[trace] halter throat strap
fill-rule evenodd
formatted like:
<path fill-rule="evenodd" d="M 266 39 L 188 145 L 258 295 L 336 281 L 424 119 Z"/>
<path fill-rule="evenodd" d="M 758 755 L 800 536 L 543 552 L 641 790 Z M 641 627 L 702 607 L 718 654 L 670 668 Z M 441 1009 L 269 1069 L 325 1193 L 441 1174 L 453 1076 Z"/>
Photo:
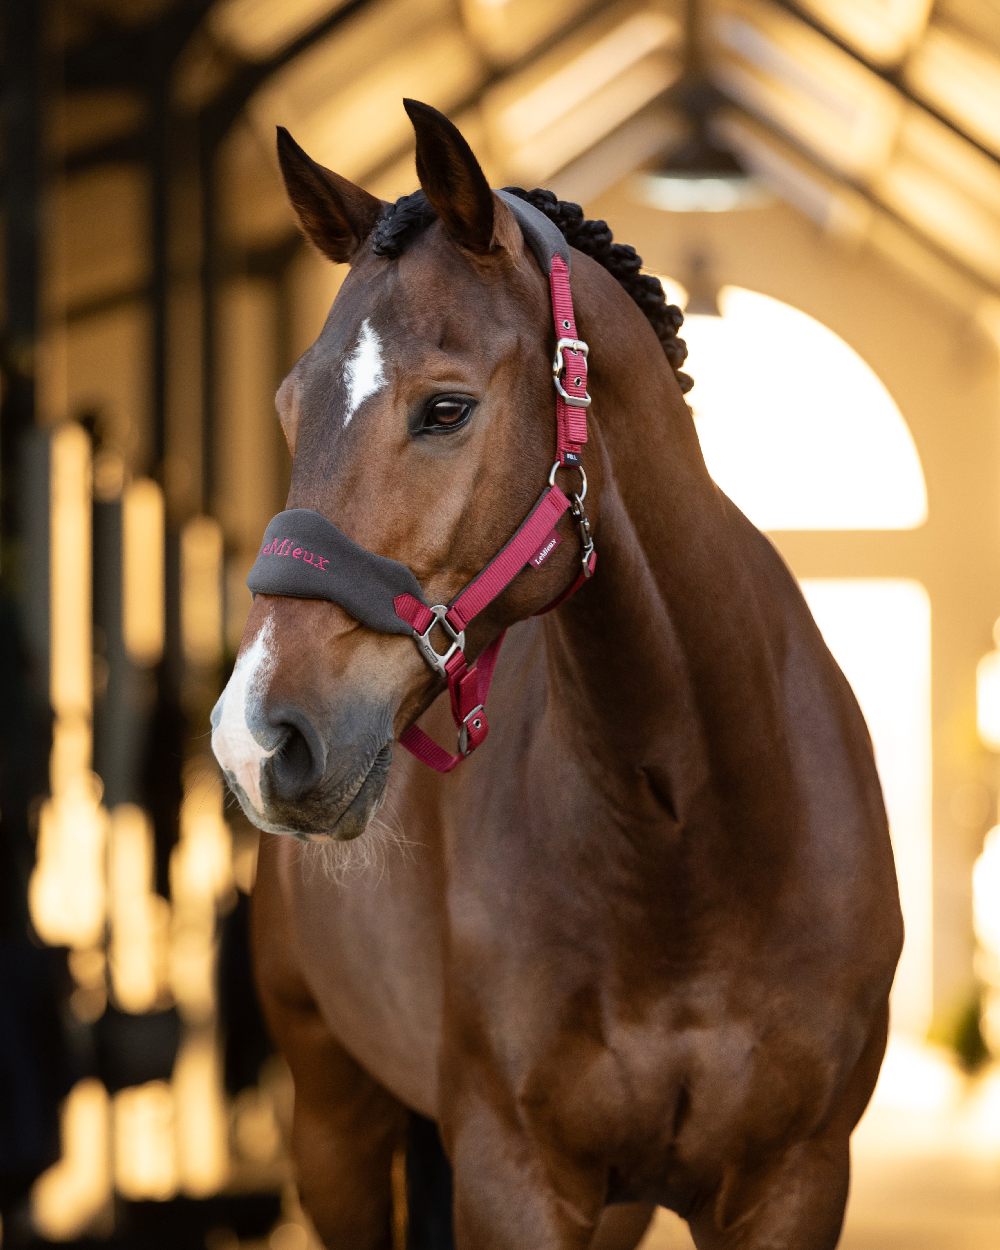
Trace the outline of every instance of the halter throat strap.
<path fill-rule="evenodd" d="M 449 772 L 484 741 L 490 729 L 484 707 L 503 640 L 502 633 L 470 663 L 465 654 L 465 630 L 529 564 L 540 565 L 559 540 L 554 530 L 567 511 L 575 522 L 582 549 L 578 574 L 568 588 L 542 611 L 551 611 L 571 595 L 595 572 L 596 554 L 585 509 L 586 479 L 580 457 L 587 438 L 587 345 L 578 338 L 570 286 L 570 248 L 560 230 L 541 211 L 505 190 L 495 194 L 513 211 L 528 245 L 548 278 L 556 343 L 551 370 L 556 396 L 556 457 L 545 489 L 507 543 L 449 604 L 427 604 L 417 577 L 406 565 L 361 547 L 317 511 L 302 508 L 283 511 L 271 519 L 247 582 L 252 593 L 328 600 L 339 605 L 362 624 L 378 632 L 411 635 L 428 666 L 446 682 L 458 737 L 457 752 L 446 751 L 415 724 L 400 734 L 400 743 L 421 761 L 440 772 Z M 580 474 L 578 490 L 567 493 L 555 480 L 563 466 Z"/>

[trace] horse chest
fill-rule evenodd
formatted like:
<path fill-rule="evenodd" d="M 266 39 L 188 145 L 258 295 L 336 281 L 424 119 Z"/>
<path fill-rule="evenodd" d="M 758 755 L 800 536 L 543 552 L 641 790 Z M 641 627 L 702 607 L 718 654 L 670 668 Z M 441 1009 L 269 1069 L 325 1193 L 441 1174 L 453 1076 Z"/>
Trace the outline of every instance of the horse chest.
<path fill-rule="evenodd" d="M 654 1175 L 700 1174 L 742 1150 L 749 1140 L 775 1139 L 801 1122 L 804 1107 L 820 1107 L 830 1093 L 830 1067 L 819 1040 L 780 1034 L 764 1039 L 757 1020 L 726 1016 L 666 1033 L 633 1026 L 623 1030 L 620 1040 L 609 1048 L 608 1076 L 598 1073 L 592 1095 L 597 1105 L 603 1104 L 609 1125 L 617 1125 L 621 1160 L 632 1163 L 639 1176 L 651 1169 Z M 587 1095 L 587 1082 L 580 1083 L 581 1096 Z"/>
<path fill-rule="evenodd" d="M 784 1023 L 754 1012 L 751 993 L 729 997 L 695 986 L 650 990 L 642 1003 L 579 986 L 561 995 L 544 977 L 530 1003 L 508 1019 L 491 1012 L 491 1037 L 498 1078 L 518 1107 L 527 1132 L 565 1156 L 603 1160 L 615 1199 L 650 1200 L 682 1209 L 689 1196 L 717 1182 L 721 1166 L 744 1155 L 749 1142 L 776 1142 L 800 1134 L 830 1101 L 838 1072 L 830 1056 L 830 1040 L 791 1020 Z"/>

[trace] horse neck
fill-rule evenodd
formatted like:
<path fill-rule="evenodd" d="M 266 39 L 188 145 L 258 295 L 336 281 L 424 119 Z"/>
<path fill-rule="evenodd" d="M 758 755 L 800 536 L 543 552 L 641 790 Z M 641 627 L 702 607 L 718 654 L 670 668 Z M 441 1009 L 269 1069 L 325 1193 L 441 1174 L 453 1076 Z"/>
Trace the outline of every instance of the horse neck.
<path fill-rule="evenodd" d="M 614 804 L 628 796 L 634 810 L 636 784 L 668 818 L 684 825 L 709 796 L 716 817 L 722 807 L 764 817 L 782 783 L 784 726 L 773 646 L 780 631 L 780 611 L 762 591 L 767 547 L 715 486 L 705 468 L 690 414 L 652 333 L 640 337 L 642 368 L 619 368 L 597 395 L 592 450 L 603 469 L 595 534 L 600 559 L 595 579 L 546 623 L 551 708 L 561 734 L 588 763 L 584 771 Z M 636 327 L 626 321 L 627 340 L 595 347 L 613 361 L 631 361 Z"/>

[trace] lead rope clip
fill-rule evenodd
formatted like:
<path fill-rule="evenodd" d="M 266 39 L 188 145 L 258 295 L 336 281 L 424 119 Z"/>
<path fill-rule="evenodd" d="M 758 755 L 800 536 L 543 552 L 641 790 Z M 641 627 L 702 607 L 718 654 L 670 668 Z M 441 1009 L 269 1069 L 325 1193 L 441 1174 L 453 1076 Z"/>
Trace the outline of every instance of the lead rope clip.
<path fill-rule="evenodd" d="M 590 578 L 594 570 L 593 556 L 595 548 L 590 524 L 581 495 L 572 494 L 571 514 L 577 526 L 581 544 L 581 561 L 584 578 Z"/>

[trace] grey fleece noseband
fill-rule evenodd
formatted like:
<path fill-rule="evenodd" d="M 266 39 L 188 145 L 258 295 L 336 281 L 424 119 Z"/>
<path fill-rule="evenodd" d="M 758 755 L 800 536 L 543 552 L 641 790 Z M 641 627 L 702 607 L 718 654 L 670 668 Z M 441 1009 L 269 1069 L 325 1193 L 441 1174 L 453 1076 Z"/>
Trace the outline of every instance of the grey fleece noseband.
<path fill-rule="evenodd" d="M 311 509 L 295 508 L 278 513 L 268 524 L 261 548 L 246 581 L 252 593 L 329 600 L 342 606 L 352 617 L 376 631 L 410 635 L 412 628 L 398 616 L 393 603 L 403 593 L 422 600 L 423 592 L 413 572 L 403 563 L 377 554 L 357 544 L 327 519 Z"/>

